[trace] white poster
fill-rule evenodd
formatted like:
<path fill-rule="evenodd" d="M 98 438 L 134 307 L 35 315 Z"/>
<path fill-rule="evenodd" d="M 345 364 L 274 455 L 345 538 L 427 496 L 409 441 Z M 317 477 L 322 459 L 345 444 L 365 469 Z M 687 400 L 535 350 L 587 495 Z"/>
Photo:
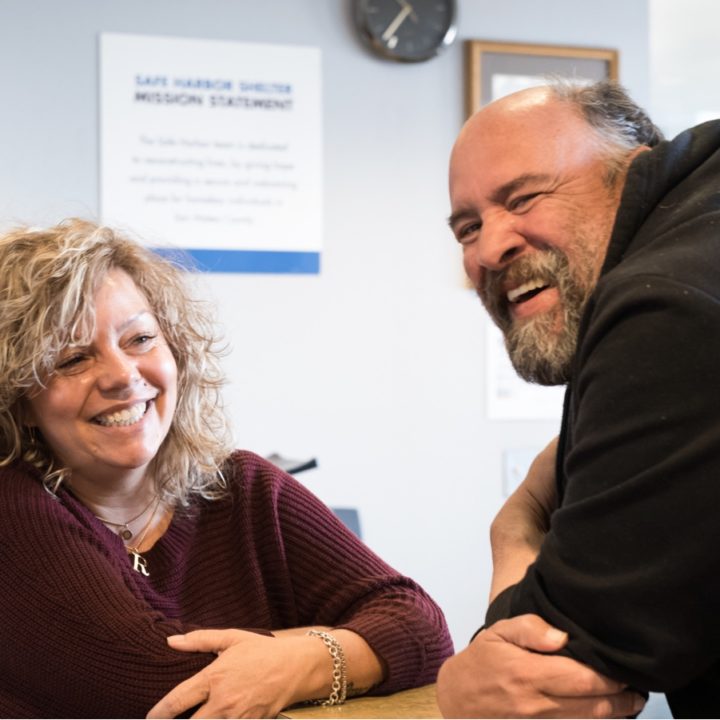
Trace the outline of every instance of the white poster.
<path fill-rule="evenodd" d="M 101 35 L 101 217 L 106 224 L 130 229 L 155 248 L 169 247 L 186 249 L 202 269 L 226 272 L 319 272 L 322 231 L 322 150 L 320 50 L 315 48 L 117 34 Z"/>
<path fill-rule="evenodd" d="M 517 375 L 509 359 L 501 331 L 487 318 L 485 324 L 485 352 L 487 412 L 489 418 L 494 419 L 525 420 L 552 420 L 561 418 L 565 390 L 564 386 L 547 387 L 526 382 Z"/>

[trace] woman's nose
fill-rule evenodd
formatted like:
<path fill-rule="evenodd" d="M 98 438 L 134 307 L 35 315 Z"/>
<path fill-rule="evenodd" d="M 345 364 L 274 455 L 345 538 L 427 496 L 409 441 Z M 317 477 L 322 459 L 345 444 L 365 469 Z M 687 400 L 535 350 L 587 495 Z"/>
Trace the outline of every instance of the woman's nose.
<path fill-rule="evenodd" d="M 131 394 L 133 387 L 142 379 L 135 359 L 120 351 L 115 351 L 105 355 L 100 361 L 98 369 L 97 381 L 99 389 L 105 393 Z"/>

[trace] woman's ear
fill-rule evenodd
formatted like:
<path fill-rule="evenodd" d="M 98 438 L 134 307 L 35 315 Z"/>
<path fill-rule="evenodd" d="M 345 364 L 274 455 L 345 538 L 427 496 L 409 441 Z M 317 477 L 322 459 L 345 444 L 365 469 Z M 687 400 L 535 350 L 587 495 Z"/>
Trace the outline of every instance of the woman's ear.
<path fill-rule="evenodd" d="M 20 428 L 32 428 L 37 427 L 37 423 L 35 417 L 33 409 L 25 396 L 22 396 L 16 400 L 12 408 L 12 413 L 15 418 L 17 423 Z"/>

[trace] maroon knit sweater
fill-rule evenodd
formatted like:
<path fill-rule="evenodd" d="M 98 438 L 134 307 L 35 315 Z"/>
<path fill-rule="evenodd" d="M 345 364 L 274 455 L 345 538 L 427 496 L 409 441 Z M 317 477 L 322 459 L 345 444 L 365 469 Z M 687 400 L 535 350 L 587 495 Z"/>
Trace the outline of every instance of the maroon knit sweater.
<path fill-rule="evenodd" d="M 388 667 L 387 679 L 373 691 L 382 694 L 433 682 L 440 664 L 453 650 L 442 612 L 417 584 L 392 570 L 341 524 L 327 508 L 294 479 L 252 453 L 235 452 L 228 462 L 229 494 L 223 500 L 196 502 L 190 511 L 177 512 L 167 532 L 145 556 L 151 576 L 147 579 L 133 570 L 121 539 L 64 489 L 56 500 L 43 489 L 36 471 L 24 463 L 0 470 L 0 593 L 0 717 L 142 717 L 164 694 L 213 660 L 213 655 L 180 653 L 167 647 L 166 636 L 201 627 L 276 629 L 310 625 L 345 627 L 362 635 Z"/>

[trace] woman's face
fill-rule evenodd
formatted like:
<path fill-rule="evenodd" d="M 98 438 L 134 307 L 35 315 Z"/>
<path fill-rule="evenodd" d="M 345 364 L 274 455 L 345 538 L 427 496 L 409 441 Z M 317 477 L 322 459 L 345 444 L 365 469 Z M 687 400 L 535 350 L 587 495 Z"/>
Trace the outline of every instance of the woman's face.
<path fill-rule="evenodd" d="M 72 484 L 94 484 L 103 479 L 129 478 L 141 479 L 169 431 L 175 410 L 177 397 L 177 366 L 147 301 L 128 274 L 115 268 L 100 282 L 95 298 L 95 331 L 89 347 L 68 347 L 60 354 L 55 372 L 44 388 L 28 399 L 28 421 L 39 429 L 60 463 L 72 470 Z"/>

